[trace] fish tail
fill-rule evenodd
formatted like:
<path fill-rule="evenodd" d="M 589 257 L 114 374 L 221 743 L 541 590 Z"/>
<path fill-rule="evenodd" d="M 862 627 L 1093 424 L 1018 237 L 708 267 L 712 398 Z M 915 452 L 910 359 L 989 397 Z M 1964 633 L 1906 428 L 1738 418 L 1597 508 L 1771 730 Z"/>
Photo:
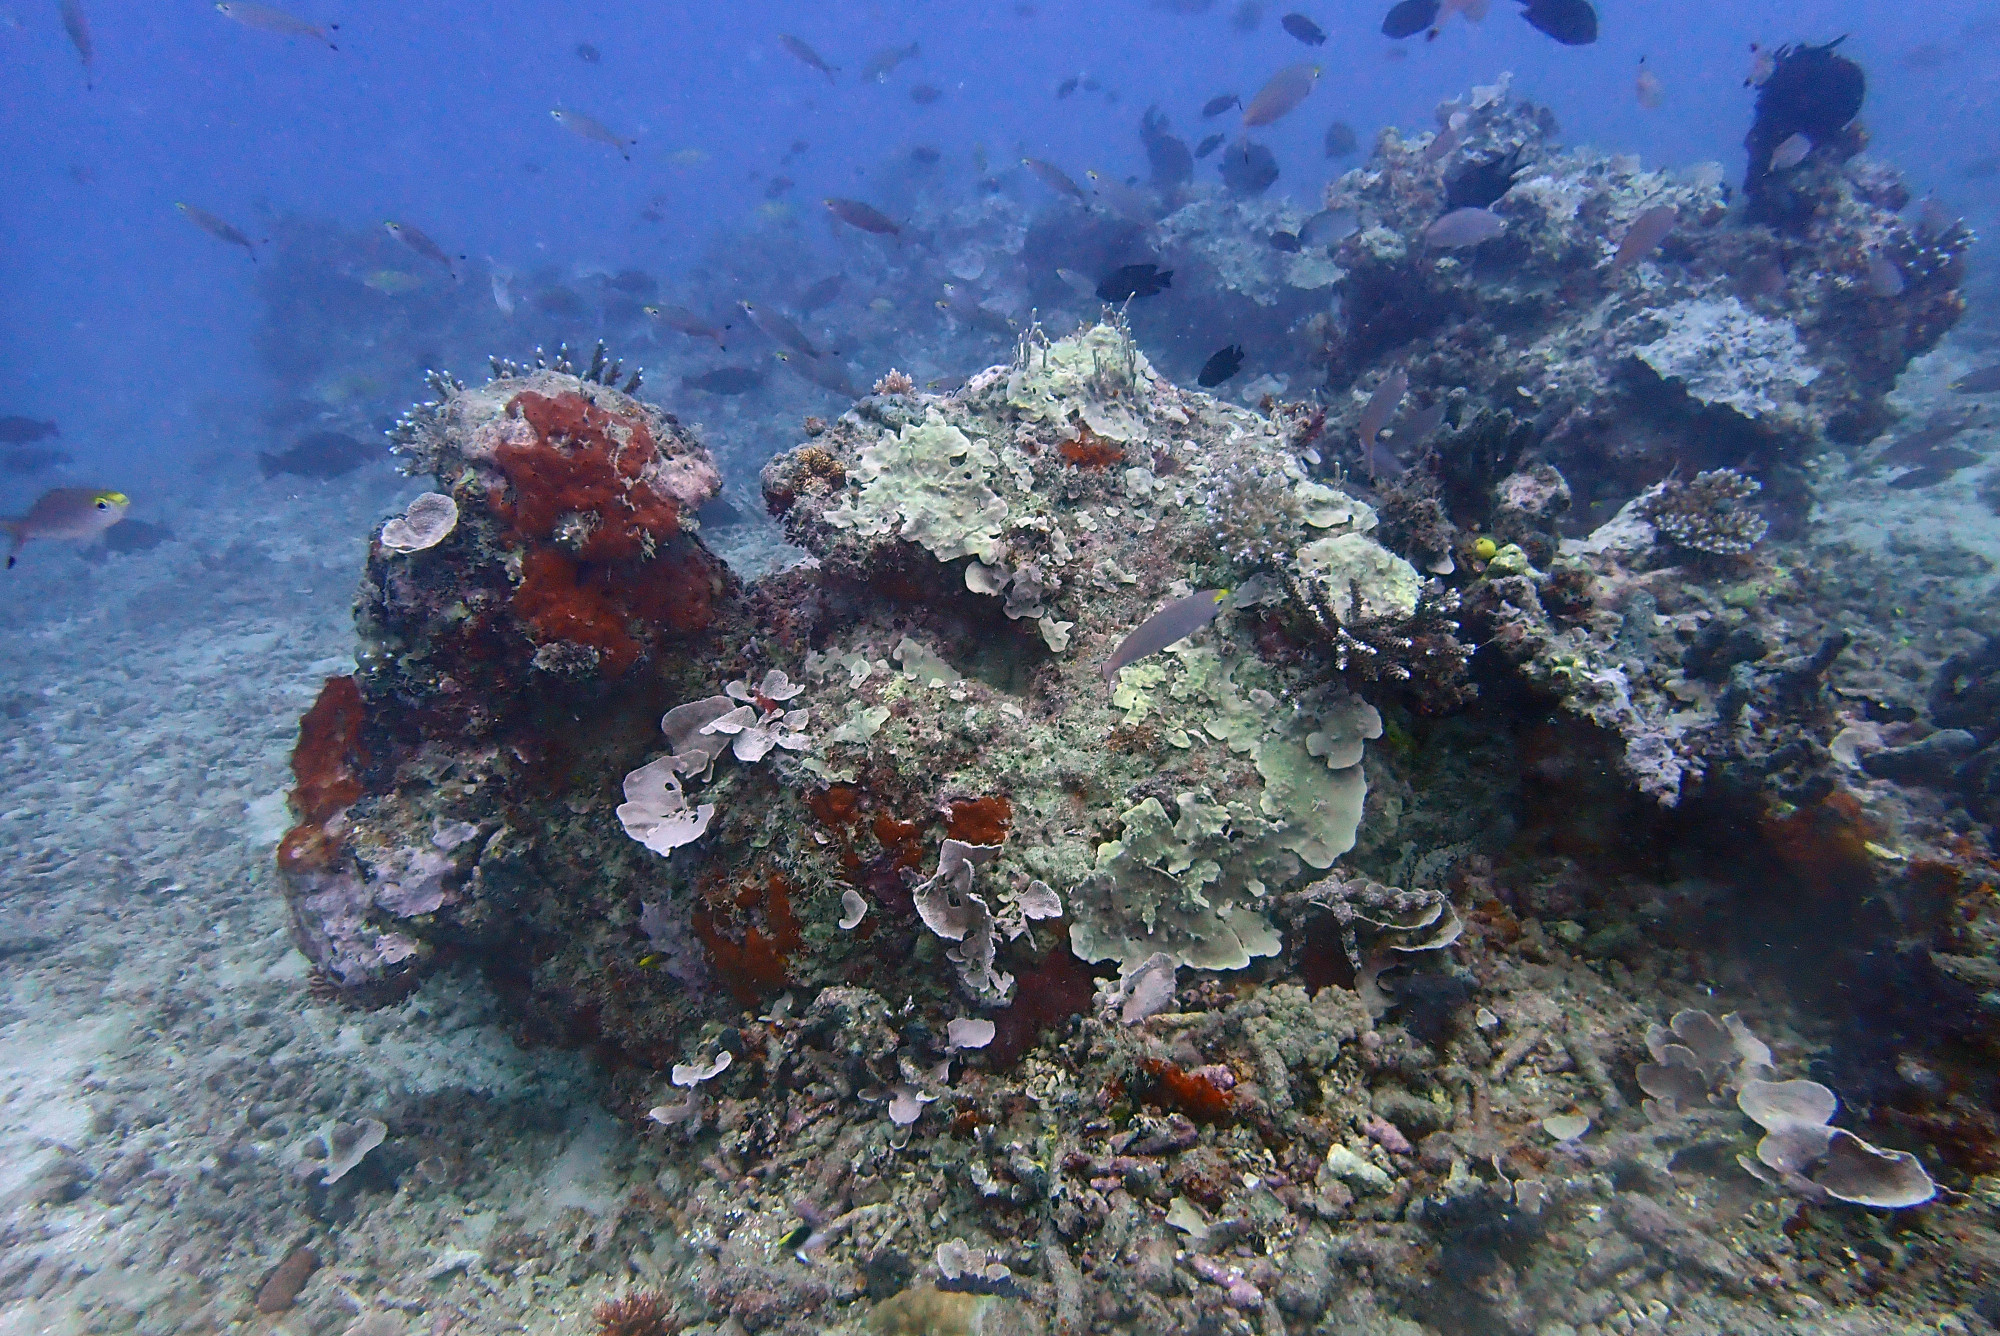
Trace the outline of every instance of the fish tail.
<path fill-rule="evenodd" d="M 18 555 L 26 541 L 26 530 L 25 521 L 21 519 L 0 519 L 0 527 L 12 538 L 5 564 L 7 569 L 12 569 L 16 564 Z"/>

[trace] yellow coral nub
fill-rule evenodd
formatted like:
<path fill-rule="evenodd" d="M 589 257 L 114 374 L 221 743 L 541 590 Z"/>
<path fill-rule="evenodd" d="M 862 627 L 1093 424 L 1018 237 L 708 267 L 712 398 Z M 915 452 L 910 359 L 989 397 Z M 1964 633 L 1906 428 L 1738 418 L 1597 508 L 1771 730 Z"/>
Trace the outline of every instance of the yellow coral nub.
<path fill-rule="evenodd" d="M 1489 561 L 1498 553 L 1498 544 L 1490 537 L 1482 536 L 1475 541 L 1472 547 L 1472 553 L 1479 561 Z"/>

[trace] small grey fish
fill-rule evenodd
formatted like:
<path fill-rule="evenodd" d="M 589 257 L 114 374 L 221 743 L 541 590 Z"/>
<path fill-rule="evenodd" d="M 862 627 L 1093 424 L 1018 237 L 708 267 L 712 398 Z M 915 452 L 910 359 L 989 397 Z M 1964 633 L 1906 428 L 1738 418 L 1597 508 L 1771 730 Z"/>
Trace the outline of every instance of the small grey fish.
<path fill-rule="evenodd" d="M 617 150 L 626 161 L 632 161 L 628 146 L 638 141 L 623 138 L 603 123 L 583 113 L 555 108 L 550 114 L 559 125 L 582 138 L 609 145 Z"/>
<path fill-rule="evenodd" d="M 1984 394 L 2000 391 L 2000 363 L 1974 370 L 1951 382 L 1949 388 L 1956 394 Z"/>
<path fill-rule="evenodd" d="M 1020 162 L 1040 180 L 1053 190 L 1081 201 L 1086 199 L 1085 192 L 1077 182 L 1055 165 L 1034 157 L 1023 157 Z"/>
<path fill-rule="evenodd" d="M 1239 95 L 1234 92 L 1213 97 L 1204 104 L 1201 114 L 1204 119 L 1210 119 L 1223 113 L 1233 107 L 1239 107 L 1241 103 Z"/>
<path fill-rule="evenodd" d="M 215 215 L 197 207 L 177 202 L 174 206 L 193 223 L 212 236 L 229 244 L 243 246 L 255 263 L 256 255 L 251 239 L 237 228 Z"/>
<path fill-rule="evenodd" d="M 23 516 L 0 519 L 0 529 L 12 538 L 6 566 L 12 569 L 25 542 L 37 539 L 91 540 L 123 519 L 130 505 L 130 499 L 122 492 L 87 488 L 57 488 L 44 493 Z"/>
<path fill-rule="evenodd" d="M 851 400 L 860 397 L 844 364 L 832 356 L 817 357 L 791 354 L 779 349 L 774 355 L 798 376 L 814 384 Z"/>
<path fill-rule="evenodd" d="M 1905 288 L 1905 282 L 1901 270 L 1891 261 L 1880 253 L 1870 257 L 1867 268 L 1871 290 L 1877 297 L 1890 298 L 1901 295 Z"/>
<path fill-rule="evenodd" d="M 823 73 L 831 84 L 835 81 L 836 67 L 831 66 L 810 46 L 798 37 L 782 33 L 777 39 L 787 52 L 806 65 Z"/>
<path fill-rule="evenodd" d="M 1108 690 L 1112 687 L 1120 670 L 1189 636 L 1210 622 L 1219 614 L 1229 591 L 1225 589 L 1209 589 L 1169 602 L 1131 632 L 1118 646 L 1100 670 Z"/>
<path fill-rule="evenodd" d="M 1501 235 L 1505 229 L 1504 220 L 1488 209 L 1467 207 L 1453 210 L 1433 222 L 1424 233 L 1425 244 L 1431 248 L 1450 249 L 1476 246 Z"/>
<path fill-rule="evenodd" d="M 829 197 L 822 201 L 832 217 L 855 228 L 877 235 L 900 235 L 901 227 L 880 211 L 862 201 L 839 197 Z"/>
<path fill-rule="evenodd" d="M 641 310 L 648 316 L 673 329 L 693 337 L 712 339 L 720 349 L 727 351 L 722 337 L 727 326 L 719 328 L 688 308 L 672 304 L 644 305 Z"/>
<path fill-rule="evenodd" d="M 802 313 L 809 316 L 835 299 L 844 285 L 845 274 L 836 273 L 814 283 L 802 293 L 792 305 Z"/>
<path fill-rule="evenodd" d="M 389 234 L 417 254 L 442 266 L 449 272 L 456 282 L 459 278 L 453 259 L 436 242 L 414 226 L 394 221 L 388 221 L 383 224 Z"/>
<path fill-rule="evenodd" d="M 330 24 L 323 28 L 282 10 L 245 0 L 218 0 L 214 7 L 222 15 L 247 27 L 287 37 L 304 37 L 324 43 L 331 49 L 338 50 L 327 30 L 338 31 L 338 24 Z"/>
<path fill-rule="evenodd" d="M 1226 135 L 1220 131 L 1204 137 L 1197 146 L 1194 152 L 1195 159 L 1204 159 L 1212 153 L 1226 141 Z"/>
<path fill-rule="evenodd" d="M 87 19 L 78 0 L 62 0 L 60 11 L 62 24 L 79 55 L 86 74 L 86 87 L 91 87 L 90 73 L 94 57 L 94 43 Z"/>
<path fill-rule="evenodd" d="M 1365 455 L 1372 455 L 1377 436 L 1400 404 L 1408 388 L 1408 378 L 1405 370 L 1400 364 L 1385 376 L 1364 408 L 1357 425 L 1357 432 Z"/>
<path fill-rule="evenodd" d="M 806 357 L 817 360 L 824 355 L 794 323 L 779 313 L 754 305 L 747 301 L 739 301 L 738 305 L 755 327 L 773 341 Z"/>
<path fill-rule="evenodd" d="M 1787 171 L 1799 165 L 1810 153 L 1814 145 L 1804 133 L 1794 133 L 1772 150 L 1768 163 L 1768 171 L 1775 173 Z"/>

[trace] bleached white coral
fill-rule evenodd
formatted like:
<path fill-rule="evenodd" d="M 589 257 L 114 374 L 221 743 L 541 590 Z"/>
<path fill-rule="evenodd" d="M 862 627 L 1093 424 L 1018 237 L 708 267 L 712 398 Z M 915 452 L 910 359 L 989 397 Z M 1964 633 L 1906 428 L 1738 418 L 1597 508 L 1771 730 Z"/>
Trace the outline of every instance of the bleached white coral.
<path fill-rule="evenodd" d="M 656 759 L 625 776 L 623 788 L 626 799 L 615 811 L 627 834 L 656 853 L 666 854 L 704 835 L 717 809 L 712 802 L 691 810 L 681 789 L 675 756 Z"/>

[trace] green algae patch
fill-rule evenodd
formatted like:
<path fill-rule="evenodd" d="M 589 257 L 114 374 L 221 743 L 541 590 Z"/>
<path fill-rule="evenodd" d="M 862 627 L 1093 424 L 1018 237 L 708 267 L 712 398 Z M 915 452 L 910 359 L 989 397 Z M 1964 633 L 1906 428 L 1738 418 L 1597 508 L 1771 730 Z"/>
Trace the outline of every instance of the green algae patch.
<path fill-rule="evenodd" d="M 860 451 L 856 472 L 862 483 L 859 495 L 824 516 L 829 524 L 868 537 L 896 536 L 926 548 L 941 562 L 972 555 L 989 562 L 995 557 L 1008 513 L 1007 503 L 988 486 L 998 458 L 987 444 L 969 437 L 933 408 L 920 424 L 912 424 Z"/>

